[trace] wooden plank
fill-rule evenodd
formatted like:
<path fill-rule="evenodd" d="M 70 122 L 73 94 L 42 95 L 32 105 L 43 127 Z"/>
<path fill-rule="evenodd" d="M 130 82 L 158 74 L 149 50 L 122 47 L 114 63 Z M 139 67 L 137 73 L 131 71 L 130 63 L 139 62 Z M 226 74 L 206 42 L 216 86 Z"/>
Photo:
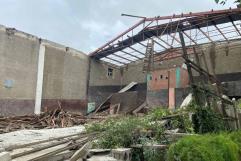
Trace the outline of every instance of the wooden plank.
<path fill-rule="evenodd" d="M 88 143 L 84 144 L 80 149 L 76 151 L 72 157 L 71 156 L 70 161 L 77 161 L 79 159 L 83 159 L 88 153 L 88 149 L 92 148 L 91 147 L 91 145 L 88 141 Z"/>

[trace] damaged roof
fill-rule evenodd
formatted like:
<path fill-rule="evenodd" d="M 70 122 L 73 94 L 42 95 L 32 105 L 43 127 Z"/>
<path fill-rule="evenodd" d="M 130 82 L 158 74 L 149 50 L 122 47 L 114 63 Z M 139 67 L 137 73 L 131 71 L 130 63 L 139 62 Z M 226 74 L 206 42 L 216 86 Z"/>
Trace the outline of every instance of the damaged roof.
<path fill-rule="evenodd" d="M 187 46 L 198 46 L 205 43 L 213 43 L 217 44 L 224 41 L 228 42 L 232 40 L 241 38 L 240 24 L 241 16 L 241 8 L 230 9 L 225 10 L 219 10 L 215 11 L 213 10 L 205 12 L 191 13 L 176 15 L 148 18 L 144 18 L 130 28 L 125 31 L 90 54 L 91 57 L 110 63 L 116 66 L 122 66 L 139 60 L 144 58 L 145 56 L 148 41 L 152 39 L 154 43 L 154 53 L 165 53 L 165 51 L 174 51 L 182 46 L 180 41 L 178 32 L 182 32 L 184 36 L 185 42 Z"/>

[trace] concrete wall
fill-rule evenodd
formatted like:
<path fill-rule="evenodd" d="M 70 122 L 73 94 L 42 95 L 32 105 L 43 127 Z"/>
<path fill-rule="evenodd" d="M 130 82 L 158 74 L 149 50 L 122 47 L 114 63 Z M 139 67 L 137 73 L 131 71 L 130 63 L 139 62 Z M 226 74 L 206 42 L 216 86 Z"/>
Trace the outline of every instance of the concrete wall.
<path fill-rule="evenodd" d="M 87 97 L 88 65 L 89 61 L 87 56 L 81 53 L 71 49 L 66 50 L 65 48 L 59 48 L 51 46 L 46 46 L 45 55 L 44 75 L 43 86 L 43 92 L 42 97 L 44 101 L 43 102 L 42 107 L 47 107 L 48 109 L 52 109 L 58 107 L 58 101 L 60 102 L 63 108 L 73 111 L 85 113 L 86 109 L 87 101 Z"/>
<path fill-rule="evenodd" d="M 34 114 L 36 91 L 39 56 L 40 40 L 38 37 L 2 26 L 0 28 L 0 115 L 21 115 Z M 58 100 L 62 107 L 73 111 L 84 112 L 86 111 L 87 97 L 87 89 L 88 71 L 89 57 L 81 52 L 75 50 L 46 40 L 41 41 L 46 47 L 45 54 L 44 75 L 43 79 L 42 108 L 46 106 L 48 110 L 58 106 Z"/>
<path fill-rule="evenodd" d="M 14 30 L 7 30 L 3 26 L 0 29 L 0 115 L 11 115 L 16 114 L 21 115 L 33 113 L 34 109 L 34 104 L 36 84 L 37 74 L 38 51 L 39 47 L 39 42 L 37 38 L 27 35 L 20 33 L 14 33 Z"/>
<path fill-rule="evenodd" d="M 137 91 L 137 96 L 138 104 L 141 104 L 144 100 L 145 102 L 146 92 L 146 73 L 142 73 L 143 64 L 141 63 L 133 63 L 123 68 L 114 68 L 105 64 L 101 63 L 101 61 L 97 61 L 93 59 L 92 61 L 91 59 L 90 72 L 90 77 L 88 94 L 88 102 L 92 103 L 94 102 L 96 107 L 98 107 L 106 98 L 112 94 L 117 92 L 125 86 L 132 82 L 137 82 L 139 83 L 135 89 L 133 90 Z M 113 69 L 113 77 L 111 77 L 107 76 L 107 70 L 109 67 Z"/>
<path fill-rule="evenodd" d="M 147 82 L 146 81 L 146 72 L 143 72 L 143 62 L 141 61 L 138 62 L 129 64 L 129 65 L 123 68 L 123 84 L 128 84 L 132 82 L 143 83 Z"/>
<path fill-rule="evenodd" d="M 90 77 L 89 78 L 88 97 L 88 102 L 91 103 L 95 103 L 96 108 L 97 107 L 108 97 L 113 93 L 117 92 L 123 87 L 122 80 L 123 82 L 122 72 L 120 69 L 111 67 L 111 66 L 100 61 L 98 61 L 94 59 L 93 58 L 90 62 L 90 67 L 89 72 Z M 112 68 L 113 70 L 113 76 L 111 77 L 107 75 L 107 72 L 108 68 Z"/>
<path fill-rule="evenodd" d="M 89 85 L 92 86 L 107 86 L 105 85 L 112 86 L 118 86 L 122 84 L 122 78 L 120 69 L 116 68 L 113 67 L 100 61 L 98 61 L 94 59 L 93 59 L 89 62 L 91 62 L 90 67 L 90 76 Z M 113 76 L 111 77 L 108 76 L 107 73 L 108 68 L 112 68 L 113 70 Z"/>

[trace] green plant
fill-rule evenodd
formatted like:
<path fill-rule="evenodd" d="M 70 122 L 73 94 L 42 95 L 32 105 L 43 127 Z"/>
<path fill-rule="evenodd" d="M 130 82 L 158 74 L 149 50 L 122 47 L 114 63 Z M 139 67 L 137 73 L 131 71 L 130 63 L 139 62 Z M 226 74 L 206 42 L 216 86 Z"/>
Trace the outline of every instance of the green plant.
<path fill-rule="evenodd" d="M 165 155 L 163 151 L 157 149 L 151 148 L 145 148 L 143 149 L 144 159 L 146 161 L 163 161 L 164 157 L 164 155 Z"/>
<path fill-rule="evenodd" d="M 219 4 L 225 5 L 227 1 L 228 0 L 215 0 L 216 3 Z M 239 4 L 241 3 L 241 0 L 235 0 L 234 3 Z"/>
<path fill-rule="evenodd" d="M 149 112 L 147 116 L 148 118 L 149 116 L 149 119 L 154 121 L 159 120 L 163 117 L 173 114 L 173 111 L 171 111 L 165 108 L 159 107 L 155 107 L 157 108 L 154 108 L 150 111 Z"/>
<path fill-rule="evenodd" d="M 239 154 L 241 159 L 241 131 L 235 131 L 237 132 L 233 132 L 229 134 L 228 133 L 228 138 L 229 136 L 231 140 L 236 143 L 239 148 Z"/>
<path fill-rule="evenodd" d="M 136 143 L 140 143 L 140 138 L 146 137 L 149 141 L 153 138 L 161 138 L 161 135 L 163 135 L 163 129 L 162 125 L 158 122 L 152 121 L 150 121 L 149 117 L 141 117 L 127 116 L 129 117 L 117 118 L 113 118 L 109 119 L 104 122 L 100 123 L 96 123 L 89 125 L 86 126 L 87 132 L 102 132 L 102 137 L 98 139 L 98 141 L 94 144 L 101 148 L 107 148 L 126 147 L 131 147 L 129 146 Z"/>
<path fill-rule="evenodd" d="M 117 118 L 110 118 L 102 122 L 98 123 L 93 123 L 86 126 L 87 132 L 91 133 L 94 132 L 101 132 L 102 136 L 93 144 L 97 147 L 104 148 L 128 147 L 132 144 L 143 144 L 149 142 L 155 141 L 159 143 L 167 143 L 168 141 L 164 136 L 164 132 L 165 128 L 166 128 L 162 122 L 162 118 L 171 114 L 175 114 L 183 112 L 182 110 L 172 111 L 165 109 L 157 108 L 150 111 L 146 116 L 140 117 L 129 116 Z M 183 130 L 183 132 L 192 132 L 192 124 L 187 115 L 180 115 L 180 116 L 173 118 L 172 121 L 168 121 L 168 128 L 174 129 L 178 128 Z"/>
<path fill-rule="evenodd" d="M 189 107 L 188 109 L 183 109 L 171 110 L 160 108 L 155 108 L 149 112 L 147 116 L 145 117 L 149 118 L 149 120 L 153 121 L 162 120 L 162 118 L 168 116 L 173 115 L 180 114 L 180 115 L 171 119 L 170 120 L 169 128 L 174 129 L 179 128 L 181 131 L 191 133 L 193 132 L 193 126 L 191 120 L 189 118 L 188 112 L 192 111 L 194 110 Z"/>
<path fill-rule="evenodd" d="M 170 161 L 223 161 L 238 161 L 241 159 L 239 155 L 239 148 L 237 144 L 225 134 L 212 135 L 208 134 L 210 135 L 196 136 L 190 136 L 186 137 L 171 145 L 168 151 L 168 155 L 167 160 Z"/>
<path fill-rule="evenodd" d="M 227 128 L 225 125 L 225 123 L 220 115 L 214 112 L 211 108 L 207 107 L 205 108 L 197 107 L 196 111 L 193 116 L 192 121 L 193 119 L 194 131 L 197 133 L 203 133 L 218 132 L 226 130 Z"/>

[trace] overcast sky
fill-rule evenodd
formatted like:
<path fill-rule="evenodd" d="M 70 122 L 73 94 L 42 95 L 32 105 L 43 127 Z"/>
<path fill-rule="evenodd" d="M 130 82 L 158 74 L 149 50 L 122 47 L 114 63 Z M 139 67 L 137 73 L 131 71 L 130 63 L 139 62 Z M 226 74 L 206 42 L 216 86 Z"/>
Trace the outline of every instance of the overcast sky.
<path fill-rule="evenodd" d="M 214 0 L 0 0 L 0 24 L 8 27 L 12 27 L 17 29 L 37 36 L 46 39 L 74 48 L 87 53 L 87 54 L 105 43 L 138 21 L 136 18 L 120 17 L 121 13 L 137 15 L 149 17 L 170 15 L 188 12 L 194 12 L 205 11 L 213 9 L 222 9 L 232 7 L 234 7 L 231 0 L 224 6 L 218 5 L 214 3 Z"/>

